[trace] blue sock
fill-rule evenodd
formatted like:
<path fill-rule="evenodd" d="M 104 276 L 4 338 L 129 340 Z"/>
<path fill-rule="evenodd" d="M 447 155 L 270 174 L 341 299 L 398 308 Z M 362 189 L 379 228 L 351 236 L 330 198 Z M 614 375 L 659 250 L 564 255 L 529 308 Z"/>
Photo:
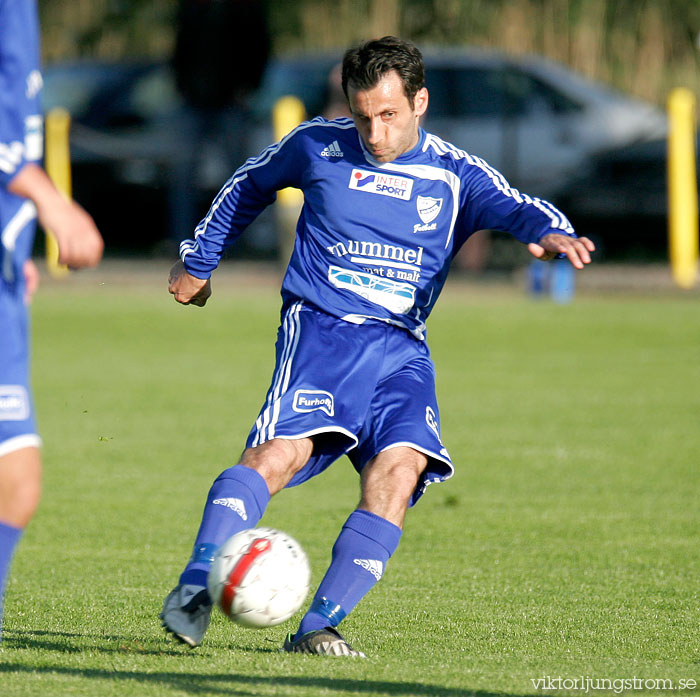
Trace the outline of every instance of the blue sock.
<path fill-rule="evenodd" d="M 206 578 L 216 550 L 233 535 L 243 530 L 255 527 L 261 518 L 270 499 L 270 495 L 265 479 L 253 469 L 239 464 L 225 470 L 214 482 L 209 492 L 200 527 L 195 542 L 192 557 L 180 577 L 179 583 L 206 586 Z"/>
<path fill-rule="evenodd" d="M 14 550 L 22 534 L 22 530 L 4 523 L 0 522 L 0 634 L 2 630 L 3 601 L 5 584 Z"/>
<path fill-rule="evenodd" d="M 305 633 L 329 626 L 335 627 L 358 603 L 382 576 L 387 562 L 398 546 L 402 531 L 399 527 L 379 516 L 364 510 L 356 510 L 349 517 L 342 529 L 333 547 L 331 564 L 316 593 L 309 609 L 303 618 L 296 635 L 300 636 Z"/>

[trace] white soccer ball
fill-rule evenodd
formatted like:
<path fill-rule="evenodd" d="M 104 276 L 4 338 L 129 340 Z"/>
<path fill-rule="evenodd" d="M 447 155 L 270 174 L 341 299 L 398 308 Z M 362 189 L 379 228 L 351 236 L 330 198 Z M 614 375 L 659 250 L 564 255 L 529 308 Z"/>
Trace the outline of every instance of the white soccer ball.
<path fill-rule="evenodd" d="M 310 568 L 306 554 L 298 542 L 288 535 L 275 529 L 261 527 L 243 531 L 230 538 L 218 549 L 208 575 L 208 591 L 213 603 L 219 607 L 227 617 L 245 626 L 260 628 L 279 624 L 290 618 L 302 605 L 308 593 L 310 578 Z"/>

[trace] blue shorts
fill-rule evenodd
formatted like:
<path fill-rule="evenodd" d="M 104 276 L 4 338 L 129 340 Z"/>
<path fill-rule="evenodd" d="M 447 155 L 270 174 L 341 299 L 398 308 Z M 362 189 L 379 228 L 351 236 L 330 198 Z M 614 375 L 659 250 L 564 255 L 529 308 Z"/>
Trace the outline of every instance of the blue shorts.
<path fill-rule="evenodd" d="M 358 472 L 378 453 L 396 446 L 407 446 L 428 455 L 428 465 L 411 501 L 412 506 L 431 483 L 442 481 L 452 476 L 454 470 L 448 453 L 440 439 L 439 413 L 436 399 L 434 367 L 426 344 L 417 340 L 404 329 L 380 321 L 369 321 L 360 325 L 341 320 L 297 301 L 284 313 L 276 345 L 276 365 L 267 399 L 248 437 L 247 447 L 254 447 L 274 438 L 293 439 L 316 436 L 314 451 L 307 465 L 294 476 L 288 486 L 297 485 L 320 473 L 342 455 L 347 454 Z"/>
<path fill-rule="evenodd" d="M 41 442 L 36 430 L 34 411 L 29 383 L 29 346 L 27 310 L 22 297 L 11 291 L 0 281 L 0 456 L 25 447 L 39 447 Z"/>

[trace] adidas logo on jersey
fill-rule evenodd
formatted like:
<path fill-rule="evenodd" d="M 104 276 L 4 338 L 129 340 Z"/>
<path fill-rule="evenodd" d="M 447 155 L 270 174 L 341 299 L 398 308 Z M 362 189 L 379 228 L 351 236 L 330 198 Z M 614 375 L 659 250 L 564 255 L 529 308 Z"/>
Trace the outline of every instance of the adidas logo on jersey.
<path fill-rule="evenodd" d="M 235 512 L 246 522 L 248 518 L 244 502 L 240 499 L 236 498 L 220 498 L 213 501 L 213 505 L 221 505 Z"/>
<path fill-rule="evenodd" d="M 322 157 L 336 158 L 340 158 L 344 156 L 343 152 L 340 148 L 337 140 L 326 147 L 320 153 Z"/>
<path fill-rule="evenodd" d="M 379 581 L 383 574 L 383 563 L 378 560 L 358 559 L 354 559 L 353 562 L 358 565 L 362 567 L 369 572 Z"/>

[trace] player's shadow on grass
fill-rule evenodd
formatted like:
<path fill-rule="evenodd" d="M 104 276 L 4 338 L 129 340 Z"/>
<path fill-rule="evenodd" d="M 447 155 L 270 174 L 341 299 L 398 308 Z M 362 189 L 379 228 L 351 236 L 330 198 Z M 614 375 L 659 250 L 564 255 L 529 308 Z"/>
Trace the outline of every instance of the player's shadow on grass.
<path fill-rule="evenodd" d="M 60 653 L 75 654 L 90 650 L 101 653 L 129 653 L 147 655 L 165 655 L 180 656 L 187 655 L 191 652 L 184 645 L 173 642 L 164 643 L 162 639 L 137 641 L 127 639 L 122 635 L 93 634 L 42 630 L 5 630 L 3 637 L 3 645 L 7 648 L 52 651 Z M 215 649 L 226 650 L 233 648 L 239 651 L 270 654 L 279 652 L 279 646 L 276 642 L 270 647 L 247 646 L 237 641 L 233 644 L 229 642 L 219 642 L 209 641 L 208 646 Z"/>
<path fill-rule="evenodd" d="M 126 641 L 123 636 L 111 635 L 81 634 L 77 633 L 33 630 L 29 631 L 13 630 L 5 630 L 3 637 L 3 647 L 10 649 L 26 649 L 52 651 L 71 654 L 83 653 L 87 650 L 94 650 L 101 653 L 129 653 L 145 655 L 182 655 L 182 648 L 174 645 L 167 648 L 162 648 L 162 643 L 156 647 L 147 646 L 150 642 L 142 642 Z M 94 646 L 86 645 L 86 641 L 94 640 Z M 81 640 L 80 644 L 75 644 L 74 639 Z M 108 647 L 104 642 L 113 642 Z M 0 665 L 0 673 L 4 669 Z"/>
<path fill-rule="evenodd" d="M 264 677 L 232 673 L 202 674 L 163 672 L 148 672 L 70 668 L 62 666 L 29 666 L 19 663 L 2 663 L 0 667 L 0 672 L 25 673 L 36 675 L 47 674 L 108 681 L 141 682 L 145 685 L 162 684 L 191 695 L 202 693 L 249 697 L 251 688 L 278 688 L 282 686 L 304 690 L 303 694 L 316 694 L 317 690 L 350 692 L 359 695 L 365 694 L 422 697 L 502 697 L 503 693 L 493 693 L 465 688 L 453 688 L 430 684 L 338 678 L 279 676 Z M 303 657 L 303 660 L 329 660 L 315 657 Z"/>

